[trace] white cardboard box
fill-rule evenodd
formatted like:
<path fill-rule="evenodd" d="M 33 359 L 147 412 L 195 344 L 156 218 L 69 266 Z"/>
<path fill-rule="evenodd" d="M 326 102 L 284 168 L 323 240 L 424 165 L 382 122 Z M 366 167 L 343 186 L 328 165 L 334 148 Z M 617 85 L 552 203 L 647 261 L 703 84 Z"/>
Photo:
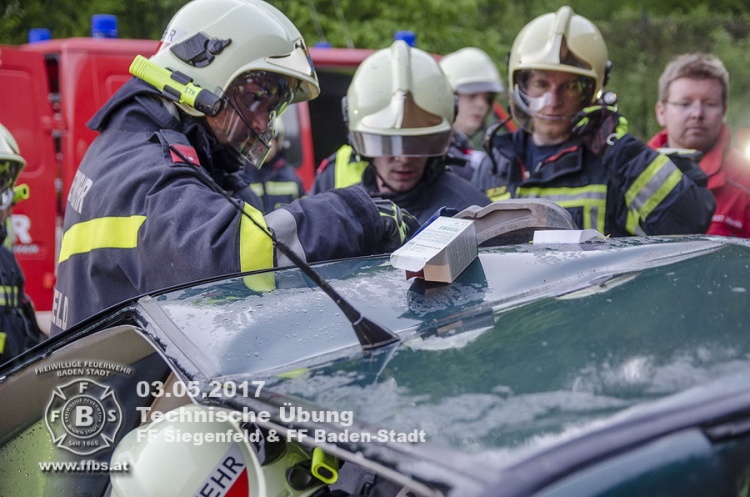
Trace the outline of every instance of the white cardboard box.
<path fill-rule="evenodd" d="M 415 276 L 429 281 L 450 283 L 455 280 L 478 255 L 476 233 L 473 220 L 444 217 L 438 217 L 413 238 L 400 248 L 391 254 L 390 259 L 392 265 L 397 268 L 405 270 L 407 279 Z"/>

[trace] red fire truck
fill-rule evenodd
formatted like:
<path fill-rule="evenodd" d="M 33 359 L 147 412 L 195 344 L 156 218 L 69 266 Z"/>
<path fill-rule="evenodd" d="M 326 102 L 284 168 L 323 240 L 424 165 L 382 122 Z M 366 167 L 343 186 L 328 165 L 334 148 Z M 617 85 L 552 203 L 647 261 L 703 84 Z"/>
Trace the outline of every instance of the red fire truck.
<path fill-rule="evenodd" d="M 26 277 L 26 288 L 38 311 L 51 311 L 57 254 L 66 198 L 78 165 L 95 135 L 85 124 L 95 112 L 130 76 L 128 68 L 136 55 L 150 56 L 157 47 L 157 41 L 96 38 L 70 38 L 44 41 L 17 46 L 0 45 L 0 120 L 15 136 L 27 164 L 18 182 L 30 186 L 31 198 L 16 205 L 13 216 L 14 251 Z M 284 115 L 285 134 L 289 147 L 287 157 L 296 166 L 307 188 L 311 186 L 317 165 L 346 141 L 346 129 L 341 116 L 341 98 L 345 94 L 354 70 L 373 50 L 311 47 L 310 53 L 320 79 L 321 95 L 315 100 L 294 105 Z M 496 113 L 505 118 L 502 108 L 497 105 Z"/>

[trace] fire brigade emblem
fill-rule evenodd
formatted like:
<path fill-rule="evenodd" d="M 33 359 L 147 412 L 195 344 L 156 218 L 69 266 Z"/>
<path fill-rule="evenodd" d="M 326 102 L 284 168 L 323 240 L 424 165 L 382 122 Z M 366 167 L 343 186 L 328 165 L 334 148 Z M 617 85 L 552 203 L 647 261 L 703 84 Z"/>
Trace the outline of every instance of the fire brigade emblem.
<path fill-rule="evenodd" d="M 45 413 L 45 422 L 55 445 L 78 455 L 87 456 L 111 446 L 122 423 L 122 411 L 111 388 L 89 379 L 80 379 L 54 389 Z"/>

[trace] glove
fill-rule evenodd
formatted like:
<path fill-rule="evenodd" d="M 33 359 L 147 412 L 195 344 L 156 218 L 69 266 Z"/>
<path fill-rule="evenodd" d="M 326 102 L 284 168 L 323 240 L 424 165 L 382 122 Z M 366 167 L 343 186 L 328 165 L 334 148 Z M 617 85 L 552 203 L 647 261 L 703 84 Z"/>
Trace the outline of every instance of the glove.
<path fill-rule="evenodd" d="M 616 108 L 611 106 L 595 105 L 583 109 L 577 116 L 578 121 L 573 125 L 572 132 L 575 135 L 582 136 L 586 145 L 595 153 L 599 154 L 616 141 L 624 136 L 628 131 L 628 122 L 622 115 L 618 113 Z"/>
<path fill-rule="evenodd" d="M 383 227 L 383 244 L 382 249 L 386 252 L 392 252 L 405 243 L 410 237 L 414 233 L 420 228 L 420 224 L 418 220 L 405 210 L 400 208 L 396 204 L 389 200 L 380 198 L 373 198 L 373 201 L 378 209 Z"/>

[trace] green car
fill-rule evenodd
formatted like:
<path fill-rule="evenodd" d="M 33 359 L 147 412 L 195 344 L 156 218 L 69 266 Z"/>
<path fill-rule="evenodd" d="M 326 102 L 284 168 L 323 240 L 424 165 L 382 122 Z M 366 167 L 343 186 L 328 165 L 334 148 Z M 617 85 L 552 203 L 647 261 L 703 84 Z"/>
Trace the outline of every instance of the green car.
<path fill-rule="evenodd" d="M 705 235 L 614 239 L 601 243 L 519 244 L 480 248 L 478 257 L 451 283 L 430 283 L 392 267 L 386 255 L 315 264 L 325 289 L 303 270 L 292 268 L 225 277 L 144 296 L 111 309 L 36 347 L 0 370 L 0 495 L 101 496 L 143 495 L 394 496 L 519 496 L 748 495 L 750 488 L 750 343 L 746 321 L 750 318 L 750 242 Z"/>

